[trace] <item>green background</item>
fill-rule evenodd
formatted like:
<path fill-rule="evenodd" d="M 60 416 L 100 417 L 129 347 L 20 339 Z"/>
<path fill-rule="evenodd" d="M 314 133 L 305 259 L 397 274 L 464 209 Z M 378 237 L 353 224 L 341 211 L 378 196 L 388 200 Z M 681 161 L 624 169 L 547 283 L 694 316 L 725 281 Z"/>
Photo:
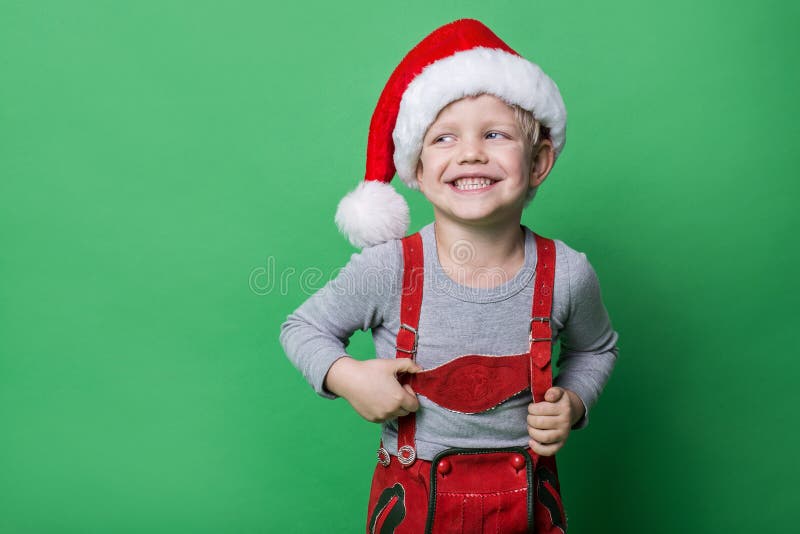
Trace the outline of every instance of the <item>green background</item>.
<path fill-rule="evenodd" d="M 0 532 L 361 532 L 379 428 L 360 419 L 343 400 L 320 400 L 286 359 L 278 340 L 280 322 L 356 252 L 334 228 L 336 202 L 362 178 L 368 122 L 383 84 L 404 53 L 433 28 L 462 16 L 482 19 L 520 53 L 540 64 L 560 86 L 570 116 L 566 150 L 522 222 L 587 254 L 599 275 L 621 347 L 618 365 L 586 429 L 573 434 L 558 458 L 572 533 L 790 532 L 800 495 L 797 484 L 798 283 L 797 279 L 798 3 L 709 1 L 327 2 L 284 5 L 253 1 L 0 1 Z M 412 207 L 412 231 L 433 219 L 424 197 L 396 183 Z M 362 358 L 372 354 L 370 334 L 358 332 L 349 350 Z"/>

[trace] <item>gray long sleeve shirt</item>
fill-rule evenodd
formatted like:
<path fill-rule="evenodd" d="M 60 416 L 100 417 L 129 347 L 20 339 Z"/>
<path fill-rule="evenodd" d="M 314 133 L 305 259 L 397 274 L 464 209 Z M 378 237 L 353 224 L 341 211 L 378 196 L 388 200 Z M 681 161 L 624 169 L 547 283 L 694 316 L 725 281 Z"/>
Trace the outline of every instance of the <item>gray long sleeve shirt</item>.
<path fill-rule="evenodd" d="M 287 355 L 320 396 L 335 398 L 322 386 L 330 365 L 346 354 L 349 339 L 356 329 L 371 329 L 377 358 L 396 358 L 395 344 L 400 322 L 399 316 L 403 266 L 402 245 L 398 239 L 356 252 L 338 275 L 303 303 L 281 326 L 280 341 Z M 523 353 L 529 350 L 528 333 L 533 293 L 536 258 L 535 237 L 525 226 L 525 259 L 523 267 L 511 279 L 493 288 L 475 288 L 459 284 L 446 273 L 439 262 L 433 222 L 420 229 L 424 254 L 424 284 L 419 326 L 419 341 L 416 361 L 424 369 L 435 367 L 465 354 L 506 355 Z M 609 377 L 617 356 L 617 333 L 613 330 L 603 302 L 596 274 L 584 254 L 574 250 L 557 239 L 556 243 L 556 267 L 551 328 L 561 347 L 554 384 L 574 391 L 584 403 L 587 413 L 573 428 L 583 428 L 588 422 L 588 415 Z M 526 418 L 531 393 L 528 389 L 489 411 L 477 414 L 462 414 L 445 409 L 419 394 L 420 409 L 416 416 L 416 441 L 418 458 L 429 460 L 445 449 L 453 447 L 472 448 L 526 446 L 528 441 Z M 383 445 L 393 454 L 397 451 L 397 419 L 382 424 Z"/>

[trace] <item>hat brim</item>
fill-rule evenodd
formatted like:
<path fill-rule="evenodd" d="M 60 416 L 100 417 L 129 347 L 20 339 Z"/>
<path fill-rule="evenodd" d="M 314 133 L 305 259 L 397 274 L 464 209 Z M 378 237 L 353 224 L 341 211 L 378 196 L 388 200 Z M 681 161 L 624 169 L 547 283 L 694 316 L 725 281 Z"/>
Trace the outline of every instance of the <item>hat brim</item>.
<path fill-rule="evenodd" d="M 395 147 L 394 162 L 398 176 L 409 188 L 418 189 L 416 169 L 425 133 L 445 106 L 464 97 L 485 93 L 495 95 L 510 104 L 514 104 L 533 113 L 534 117 L 548 128 L 556 158 L 565 145 L 566 111 L 562 98 L 557 86 L 542 70 L 539 66 L 519 56 L 500 49 L 477 47 L 459 52 L 430 64 L 409 84 L 402 97 L 395 127 L 392 134 Z"/>

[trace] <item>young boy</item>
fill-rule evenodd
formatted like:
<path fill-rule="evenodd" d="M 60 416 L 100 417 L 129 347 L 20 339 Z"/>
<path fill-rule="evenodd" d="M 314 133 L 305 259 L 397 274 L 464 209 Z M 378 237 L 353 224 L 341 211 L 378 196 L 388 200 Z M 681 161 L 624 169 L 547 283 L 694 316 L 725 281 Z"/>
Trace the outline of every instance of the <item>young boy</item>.
<path fill-rule="evenodd" d="M 382 439 L 371 489 L 367 517 L 367 532 L 566 532 L 554 454 L 564 445 L 571 429 L 583 428 L 617 357 L 616 337 L 601 299 L 597 277 L 585 256 L 561 242 L 543 238 L 520 224 L 522 211 L 548 175 L 565 142 L 566 113 L 557 87 L 537 66 L 519 56 L 479 21 L 464 19 L 439 28 L 413 48 L 391 75 L 373 115 L 368 143 L 366 180 L 340 202 L 335 221 L 356 246 L 365 247 L 341 272 L 286 319 L 280 336 L 285 352 L 321 396 L 343 396 L 362 417 L 382 424 Z M 435 221 L 408 237 L 408 207 L 389 184 L 395 173 L 408 186 L 420 190 L 433 206 Z M 356 329 L 372 329 L 377 359 L 360 361 L 345 354 L 348 339 Z M 560 340 L 559 373 L 553 385 L 550 355 L 553 340 Z"/>

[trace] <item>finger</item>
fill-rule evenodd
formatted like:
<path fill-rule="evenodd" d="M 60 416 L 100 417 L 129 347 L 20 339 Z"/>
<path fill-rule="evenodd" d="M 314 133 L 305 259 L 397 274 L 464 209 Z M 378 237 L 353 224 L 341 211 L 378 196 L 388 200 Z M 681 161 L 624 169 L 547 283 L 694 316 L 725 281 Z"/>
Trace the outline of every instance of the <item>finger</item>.
<path fill-rule="evenodd" d="M 564 394 L 564 390 L 559 387 L 550 387 L 546 392 L 544 398 L 545 401 L 554 403 L 560 400 Z"/>
<path fill-rule="evenodd" d="M 549 445 L 564 441 L 562 432 L 558 430 L 542 430 L 531 427 L 528 427 L 528 436 L 542 445 Z"/>
<path fill-rule="evenodd" d="M 408 410 L 405 406 L 401 406 L 397 407 L 394 411 L 389 414 L 389 419 L 406 416 L 418 410 Z"/>
<path fill-rule="evenodd" d="M 546 445 L 538 443 L 536 440 L 531 439 L 528 443 L 532 450 L 541 456 L 553 456 L 561 447 L 564 443 L 559 443 L 551 445 Z"/>
<path fill-rule="evenodd" d="M 540 429 L 556 429 L 562 427 L 564 423 L 564 419 L 554 416 L 528 415 L 526 420 L 529 427 Z"/>
<path fill-rule="evenodd" d="M 540 402 L 536 403 L 532 403 L 528 405 L 528 412 L 530 415 L 549 416 L 554 416 L 561 415 L 563 412 L 562 407 L 553 403 L 547 402 Z"/>
<path fill-rule="evenodd" d="M 386 360 L 393 363 L 392 367 L 393 365 L 395 375 L 402 373 L 416 373 L 422 370 L 422 369 L 415 361 L 410 358 L 400 358 L 393 360 Z"/>
<path fill-rule="evenodd" d="M 403 386 L 405 393 L 402 399 L 400 404 L 401 408 L 409 412 L 416 412 L 419 408 L 419 402 L 417 398 L 416 394 L 409 384 Z"/>

